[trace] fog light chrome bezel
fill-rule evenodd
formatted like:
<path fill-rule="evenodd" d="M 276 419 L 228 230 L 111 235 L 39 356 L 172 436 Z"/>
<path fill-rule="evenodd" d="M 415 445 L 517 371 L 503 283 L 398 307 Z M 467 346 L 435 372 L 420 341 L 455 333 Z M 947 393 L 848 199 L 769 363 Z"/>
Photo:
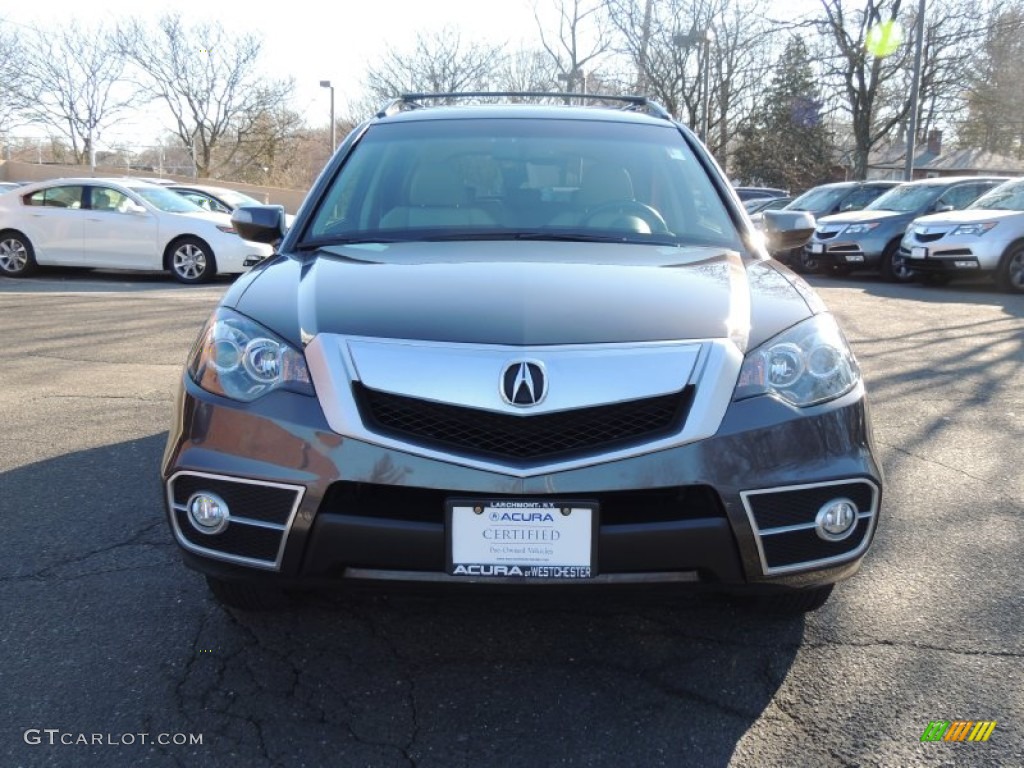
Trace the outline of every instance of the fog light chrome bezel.
<path fill-rule="evenodd" d="M 838 497 L 827 502 L 820 508 L 815 518 L 815 531 L 822 540 L 830 542 L 838 542 L 849 538 L 856 529 L 860 514 L 858 507 L 851 499 L 844 497 Z M 849 509 L 849 521 L 845 528 L 838 533 L 833 533 L 827 529 L 826 522 L 832 509 L 843 504 Z"/>
<path fill-rule="evenodd" d="M 190 524 L 197 531 L 205 535 L 215 535 L 224 531 L 230 523 L 230 511 L 228 505 L 219 495 L 205 491 L 198 491 L 190 496 L 185 506 Z M 223 517 L 213 526 L 206 526 L 198 520 L 193 510 L 193 504 L 203 499 L 208 499 L 223 510 Z"/>

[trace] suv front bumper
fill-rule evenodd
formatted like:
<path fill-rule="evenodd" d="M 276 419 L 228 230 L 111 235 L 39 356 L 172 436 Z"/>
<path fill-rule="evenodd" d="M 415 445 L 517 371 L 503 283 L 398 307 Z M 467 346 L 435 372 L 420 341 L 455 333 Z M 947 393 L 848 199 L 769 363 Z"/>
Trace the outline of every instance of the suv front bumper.
<path fill-rule="evenodd" d="M 873 538 L 880 507 L 881 472 L 875 463 L 862 385 L 837 401 L 799 410 L 766 396 L 731 404 L 715 436 L 665 450 L 577 468 L 524 477 L 467 467 L 341 436 L 329 429 L 317 399 L 278 390 L 248 406 L 206 393 L 185 376 L 178 395 L 176 414 L 162 465 L 169 523 L 190 567 L 224 578 L 263 579 L 283 585 L 317 585 L 349 579 L 467 582 L 446 573 L 446 498 L 589 499 L 599 504 L 594 566 L 598 576 L 583 583 L 663 582 L 717 585 L 726 588 L 806 587 L 831 583 L 854 573 Z M 852 534 L 840 542 L 825 541 L 814 530 L 815 517 L 824 502 L 837 497 L 852 499 L 860 513 Z M 197 490 L 215 493 L 229 504 L 233 515 L 222 533 L 199 533 L 190 522 L 184 505 Z"/>

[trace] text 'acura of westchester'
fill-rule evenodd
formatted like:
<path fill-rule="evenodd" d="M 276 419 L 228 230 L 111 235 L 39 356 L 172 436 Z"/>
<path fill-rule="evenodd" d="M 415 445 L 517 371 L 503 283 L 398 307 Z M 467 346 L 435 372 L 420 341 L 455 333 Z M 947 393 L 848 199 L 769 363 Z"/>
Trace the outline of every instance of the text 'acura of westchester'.
<path fill-rule="evenodd" d="M 807 611 L 823 605 L 835 583 L 856 572 L 876 532 L 882 488 L 860 370 L 836 321 L 807 283 L 770 258 L 721 170 L 690 130 L 644 97 L 575 98 L 548 94 L 408 94 L 351 132 L 325 168 L 290 228 L 278 206 L 244 207 L 232 214 L 235 228 L 248 240 L 278 244 L 277 253 L 234 282 L 198 336 L 183 373 L 162 469 L 169 523 L 187 564 L 204 573 L 218 600 L 247 610 L 277 604 L 286 590 L 363 581 L 398 589 L 401 582 L 593 589 L 614 585 L 694 587 L 755 595 L 777 609 Z M 794 247 L 809 236 L 814 220 L 803 212 L 768 212 L 765 229 L 774 249 Z"/>

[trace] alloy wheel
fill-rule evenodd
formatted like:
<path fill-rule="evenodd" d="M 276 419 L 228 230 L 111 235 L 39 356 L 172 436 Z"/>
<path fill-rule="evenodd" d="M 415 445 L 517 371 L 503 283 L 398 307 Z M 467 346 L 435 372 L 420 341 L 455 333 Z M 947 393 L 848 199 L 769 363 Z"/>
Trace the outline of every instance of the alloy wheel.
<path fill-rule="evenodd" d="M 207 267 L 207 260 L 205 252 L 198 246 L 192 243 L 184 243 L 175 250 L 172 257 L 172 265 L 175 273 L 183 279 L 190 282 L 200 280 L 206 271 Z"/>
<path fill-rule="evenodd" d="M 8 238 L 0 242 L 0 269 L 7 273 L 14 274 L 18 274 L 25 270 L 29 259 L 29 255 L 24 243 L 20 240 L 16 238 Z"/>

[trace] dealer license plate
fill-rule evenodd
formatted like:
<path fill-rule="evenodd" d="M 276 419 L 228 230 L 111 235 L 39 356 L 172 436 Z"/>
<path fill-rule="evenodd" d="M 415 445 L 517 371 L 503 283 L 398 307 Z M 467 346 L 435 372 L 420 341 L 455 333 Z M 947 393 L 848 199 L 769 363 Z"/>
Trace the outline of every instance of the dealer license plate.
<path fill-rule="evenodd" d="M 927 248 L 922 246 L 912 246 L 910 253 L 910 257 L 913 259 L 923 259 L 927 258 L 928 252 Z"/>
<path fill-rule="evenodd" d="M 813 253 L 819 254 L 824 252 L 824 243 L 810 243 L 810 251 Z"/>
<path fill-rule="evenodd" d="M 448 573 L 456 577 L 485 578 L 519 578 L 529 580 L 575 580 L 591 578 L 596 575 L 594 563 L 598 510 L 594 502 L 515 500 L 450 500 L 447 506 L 448 556 Z"/>

